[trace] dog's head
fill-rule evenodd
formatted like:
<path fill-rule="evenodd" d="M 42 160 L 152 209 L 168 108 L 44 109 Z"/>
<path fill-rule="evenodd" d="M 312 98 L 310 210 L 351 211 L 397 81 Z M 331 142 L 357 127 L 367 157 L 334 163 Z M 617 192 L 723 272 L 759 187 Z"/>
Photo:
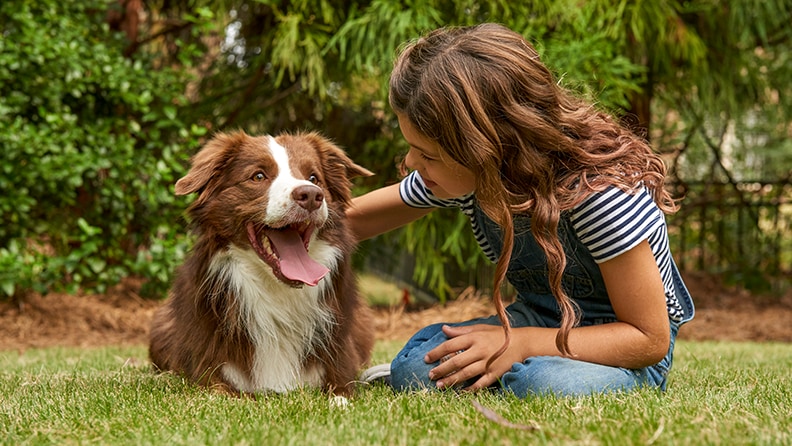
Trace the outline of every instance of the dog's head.
<path fill-rule="evenodd" d="M 314 285 L 327 273 L 327 268 L 311 259 L 307 251 L 312 238 L 330 219 L 341 218 L 351 199 L 351 177 L 373 175 L 370 171 L 356 164 L 339 148 L 317 133 L 284 134 L 274 138 L 270 136 L 250 136 L 242 132 L 228 134 L 217 134 L 193 157 L 190 172 L 176 183 L 175 192 L 179 195 L 198 193 L 198 197 L 190 207 L 189 213 L 196 227 L 201 231 L 211 230 L 213 236 L 224 242 L 231 242 L 240 246 L 247 242 L 281 281 L 293 286 Z"/>

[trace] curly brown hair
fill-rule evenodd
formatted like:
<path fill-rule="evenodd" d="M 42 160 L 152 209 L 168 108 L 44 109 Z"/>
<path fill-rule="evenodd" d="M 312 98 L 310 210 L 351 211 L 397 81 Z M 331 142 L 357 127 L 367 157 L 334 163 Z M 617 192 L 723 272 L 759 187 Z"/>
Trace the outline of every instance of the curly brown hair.
<path fill-rule="evenodd" d="M 506 334 L 504 345 L 490 359 L 489 364 L 508 348 L 511 330 L 502 301 L 500 289 L 506 273 L 514 242 L 513 214 L 530 214 L 532 233 L 547 256 L 549 283 L 563 315 L 555 345 L 564 354 L 569 355 L 568 333 L 581 319 L 576 306 L 560 284 L 567 261 L 557 231 L 562 212 L 571 209 L 592 193 L 615 185 L 628 192 L 646 185 L 661 210 L 672 213 L 677 207 L 664 187 L 666 171 L 663 161 L 644 140 L 606 113 L 559 85 L 551 71 L 542 63 L 536 50 L 523 36 L 499 24 L 487 23 L 469 27 L 443 27 L 406 44 L 395 61 L 389 87 L 389 101 L 394 111 L 404 116 L 426 137 L 435 141 L 453 160 L 471 170 L 476 178 L 475 194 L 482 210 L 503 229 L 503 248 L 495 270 L 493 300 Z"/>

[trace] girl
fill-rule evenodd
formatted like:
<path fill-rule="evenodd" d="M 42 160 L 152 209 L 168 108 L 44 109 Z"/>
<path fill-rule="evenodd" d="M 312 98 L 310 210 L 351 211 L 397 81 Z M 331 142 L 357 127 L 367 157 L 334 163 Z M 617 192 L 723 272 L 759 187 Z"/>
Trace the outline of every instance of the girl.
<path fill-rule="evenodd" d="M 403 163 L 413 171 L 400 183 L 356 198 L 348 216 L 358 239 L 368 238 L 411 222 L 438 207 L 459 207 L 470 219 L 475 236 L 487 256 L 496 263 L 493 298 L 497 316 L 453 324 L 433 324 L 416 333 L 385 371 L 394 389 L 461 387 L 470 391 L 494 386 L 522 397 L 535 394 L 581 395 L 651 386 L 665 389 L 675 338 L 680 325 L 693 317 L 693 304 L 669 252 L 664 213 L 676 209 L 664 186 L 666 167 L 645 141 L 619 125 L 615 120 L 560 87 L 533 47 L 520 35 L 495 23 L 471 27 L 439 29 L 406 46 L 397 58 L 390 81 L 389 99 L 410 148 Z M 517 290 L 516 302 L 504 309 L 499 291 L 505 279 Z M 382 369 L 375 367 L 363 376 L 382 376 Z"/>

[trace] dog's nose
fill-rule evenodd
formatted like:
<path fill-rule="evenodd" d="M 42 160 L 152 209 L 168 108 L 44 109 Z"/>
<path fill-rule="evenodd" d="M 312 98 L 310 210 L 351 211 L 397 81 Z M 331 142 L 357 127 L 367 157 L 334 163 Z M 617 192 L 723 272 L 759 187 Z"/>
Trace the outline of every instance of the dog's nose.
<path fill-rule="evenodd" d="M 318 186 L 312 185 L 304 185 L 296 188 L 292 191 L 292 199 L 301 207 L 310 212 L 316 210 L 321 206 L 324 199 L 323 191 Z"/>

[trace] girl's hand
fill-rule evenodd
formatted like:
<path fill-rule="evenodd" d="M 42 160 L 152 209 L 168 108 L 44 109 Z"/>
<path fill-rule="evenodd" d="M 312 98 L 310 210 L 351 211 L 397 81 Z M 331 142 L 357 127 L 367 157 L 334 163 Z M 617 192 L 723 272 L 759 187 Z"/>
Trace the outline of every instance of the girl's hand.
<path fill-rule="evenodd" d="M 486 370 L 487 361 L 502 345 L 504 341 L 504 335 L 502 326 L 480 324 L 460 327 L 443 326 L 443 331 L 449 339 L 432 350 L 425 357 L 425 362 L 430 363 L 443 360 L 440 364 L 429 372 L 429 378 L 435 381 L 438 388 L 450 387 L 463 383 L 472 378 L 479 377 L 474 383 L 465 389 L 471 391 L 487 387 L 494 383 L 502 376 L 511 369 L 513 363 L 521 362 L 525 359 L 512 342 L 511 346 L 497 359 L 491 364 L 490 369 Z"/>

